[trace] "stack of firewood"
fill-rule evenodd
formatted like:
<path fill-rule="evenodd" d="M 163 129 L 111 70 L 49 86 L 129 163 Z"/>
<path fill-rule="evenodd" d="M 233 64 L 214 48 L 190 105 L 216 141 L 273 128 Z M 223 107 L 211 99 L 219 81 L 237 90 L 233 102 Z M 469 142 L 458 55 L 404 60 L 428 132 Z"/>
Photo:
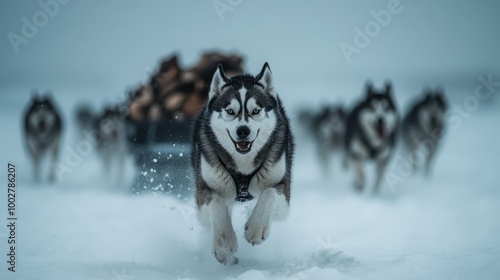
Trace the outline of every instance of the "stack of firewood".
<path fill-rule="evenodd" d="M 207 98 L 212 77 L 216 70 L 218 64 L 221 63 L 227 76 L 231 76 L 242 72 L 242 57 L 237 55 L 226 55 L 215 52 L 207 52 L 202 55 L 197 64 L 187 70 L 182 69 L 178 63 L 178 59 L 175 54 L 161 63 L 159 68 L 152 76 L 149 84 L 140 86 L 130 93 L 128 104 L 129 117 L 133 120 L 138 121 L 148 120 L 152 121 L 171 120 L 183 120 L 193 118 L 202 107 Z"/>

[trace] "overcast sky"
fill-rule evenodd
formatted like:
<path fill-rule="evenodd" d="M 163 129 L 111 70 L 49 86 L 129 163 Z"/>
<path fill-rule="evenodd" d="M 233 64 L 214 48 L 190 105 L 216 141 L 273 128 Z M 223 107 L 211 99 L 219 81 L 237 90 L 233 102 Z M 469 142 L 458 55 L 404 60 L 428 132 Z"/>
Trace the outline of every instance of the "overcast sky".
<path fill-rule="evenodd" d="M 389 24 L 381 29 L 365 48 L 360 48 L 360 53 L 352 55 L 349 64 L 340 48 L 342 42 L 354 45 L 355 27 L 363 28 L 374 18 L 369 12 L 385 9 L 392 0 L 362 1 L 291 1 L 221 0 L 217 3 L 237 3 L 220 17 L 212 1 L 191 0 L 173 1 L 156 0 L 138 1 L 111 0 L 105 1 L 91 0 L 81 1 L 73 0 L 59 7 L 59 11 L 25 43 L 19 45 L 17 55 L 8 37 L 11 32 L 22 37 L 23 16 L 33 23 L 33 15 L 43 10 L 37 1 L 0 1 L 0 35 L 0 86 L 21 84 L 48 85 L 56 82 L 73 85 L 91 84 L 97 86 L 124 87 L 145 79 L 160 57 L 176 52 L 181 55 L 183 63 L 189 64 L 193 62 L 201 50 L 219 48 L 238 51 L 246 56 L 246 69 L 256 72 L 264 61 L 269 61 L 272 69 L 284 77 L 296 80 L 303 76 L 304 81 L 323 82 L 346 79 L 355 75 L 378 77 L 402 74 L 419 76 L 432 74 L 445 78 L 488 71 L 497 71 L 500 65 L 500 36 L 498 32 L 500 25 L 500 1 L 490 0 L 475 1 L 455 0 L 401 0 L 398 14 L 392 14 Z"/>

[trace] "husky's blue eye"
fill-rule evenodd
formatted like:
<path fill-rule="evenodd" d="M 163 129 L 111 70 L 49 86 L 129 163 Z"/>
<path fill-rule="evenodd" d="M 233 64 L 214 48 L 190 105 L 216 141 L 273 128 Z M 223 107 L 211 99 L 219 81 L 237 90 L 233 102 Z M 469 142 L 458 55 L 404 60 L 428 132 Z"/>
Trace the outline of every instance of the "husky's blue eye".
<path fill-rule="evenodd" d="M 255 115 L 260 113 L 260 110 L 258 109 L 254 109 L 252 113 Z"/>
<path fill-rule="evenodd" d="M 226 112 L 230 115 L 234 115 L 234 113 L 235 113 L 233 109 L 227 109 Z"/>

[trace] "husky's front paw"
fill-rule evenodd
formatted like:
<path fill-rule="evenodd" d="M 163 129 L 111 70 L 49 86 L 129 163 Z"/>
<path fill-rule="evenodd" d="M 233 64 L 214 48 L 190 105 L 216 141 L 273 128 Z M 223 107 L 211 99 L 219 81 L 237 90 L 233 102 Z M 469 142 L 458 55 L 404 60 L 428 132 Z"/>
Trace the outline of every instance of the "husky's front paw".
<path fill-rule="evenodd" d="M 211 251 L 214 253 L 215 257 L 220 263 L 225 264 L 233 264 L 237 263 L 237 259 L 232 256 L 237 250 L 237 241 L 236 236 L 234 230 L 230 230 L 222 231 L 215 235 L 214 238 L 213 250 Z"/>
<path fill-rule="evenodd" d="M 261 219 L 257 218 L 256 217 L 255 219 L 253 215 L 252 216 L 247 222 L 245 226 L 245 237 L 248 242 L 253 245 L 260 244 L 265 240 L 268 238 L 270 231 L 270 224 Z"/>

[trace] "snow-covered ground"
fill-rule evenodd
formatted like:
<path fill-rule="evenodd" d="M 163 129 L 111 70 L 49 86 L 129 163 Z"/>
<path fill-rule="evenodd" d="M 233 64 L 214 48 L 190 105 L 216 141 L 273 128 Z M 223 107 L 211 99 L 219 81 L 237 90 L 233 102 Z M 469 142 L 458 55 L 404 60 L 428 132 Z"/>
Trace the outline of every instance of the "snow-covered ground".
<path fill-rule="evenodd" d="M 8 160 L 17 164 L 18 182 L 17 273 L 8 272 L 4 260 L 0 273 L 10 279 L 108 279 L 113 280 L 136 279 L 494 279 L 500 274 L 500 218 L 500 190 L 498 186 L 498 144 L 500 133 L 495 129 L 500 113 L 497 106 L 484 108 L 471 114 L 457 130 L 450 130 L 436 164 L 432 178 L 412 177 L 391 188 L 386 185 L 381 194 L 373 197 L 370 192 L 360 195 L 352 191 L 352 174 L 341 171 L 339 158 L 335 159 L 328 175 L 323 175 L 321 166 L 317 163 L 312 145 L 300 137 L 295 164 L 290 216 L 287 221 L 273 225 L 270 238 L 261 245 L 252 247 L 243 239 L 243 225 L 248 214 L 247 207 L 236 207 L 233 214 L 236 232 L 239 238 L 238 266 L 222 266 L 210 255 L 208 234 L 197 222 L 193 201 L 184 202 L 162 195 L 131 196 L 114 187 L 102 173 L 96 156 L 91 155 L 62 182 L 52 185 L 34 185 L 30 179 L 31 167 L 22 149 L 19 128 L 20 106 L 2 106 L 0 124 L 7 133 L 2 147 L 3 166 Z M 2 259 L 6 259 L 6 231 L 0 231 Z M 389 172 L 397 172 L 397 155 Z M 0 220 L 6 222 L 5 208 L 1 213 Z M 5 185 L 0 200 L 6 201 Z M 131 163 L 127 168 L 130 176 L 134 171 Z"/>
<path fill-rule="evenodd" d="M 492 74 L 495 81 L 500 79 L 498 48 L 500 44 L 487 29 L 498 25 L 495 1 L 442 1 L 435 3 L 402 1 L 406 8 L 348 65 L 337 45 L 343 41 L 352 41 L 355 26 L 362 26 L 371 19 L 369 11 L 383 9 L 389 1 L 372 1 L 368 4 L 323 2 L 316 5 L 305 3 L 243 1 L 220 20 L 210 1 L 197 5 L 188 2 L 174 5 L 161 1 L 124 3 L 120 1 L 94 2 L 71 1 L 15 55 L 8 40 L 1 40 L 0 91 L 1 167 L 12 161 L 17 167 L 17 273 L 7 272 L 6 191 L 5 168 L 0 177 L 0 279 L 94 279 L 117 280 L 148 279 L 430 279 L 497 279 L 500 274 L 500 192 L 498 168 L 500 135 L 498 124 L 500 117 L 499 87 L 488 100 L 478 102 L 478 108 L 460 117 L 461 124 L 450 127 L 430 178 L 417 174 L 391 186 L 386 183 L 380 195 L 358 194 L 352 190 L 353 173 L 341 169 L 340 158 L 335 158 L 326 175 L 316 158 L 315 150 L 295 123 L 293 127 L 298 141 L 293 176 L 291 211 L 288 220 L 273 225 L 270 238 L 254 248 L 245 241 L 242 230 L 250 208 L 242 204 L 234 209 L 233 218 L 238 239 L 238 265 L 222 266 L 210 253 L 209 235 L 198 223 L 193 202 L 156 194 L 133 196 L 125 192 L 136 171 L 130 158 L 124 185 L 115 186 L 103 173 L 97 156 L 92 153 L 55 185 L 34 184 L 31 179 L 31 164 L 25 153 L 21 133 L 21 114 L 33 88 L 51 89 L 63 112 L 66 126 L 62 148 L 74 148 L 76 134 L 71 117 L 77 102 L 85 101 L 97 106 L 121 99 L 125 89 L 145 79 L 160 56 L 178 51 L 186 64 L 194 61 L 200 50 L 215 47 L 240 51 L 246 55 L 248 71 L 257 72 L 264 61 L 270 61 L 278 90 L 292 119 L 302 105 L 316 106 L 325 101 L 341 101 L 348 106 L 359 97 L 366 77 L 379 84 L 387 77 L 393 80 L 400 110 L 404 110 L 408 103 L 425 85 L 444 84 L 451 106 L 470 101 L 479 82 L 476 76 Z M 2 20 L 1 33 L 20 32 L 23 16 L 29 16 L 41 9 L 35 4 L 6 4 L 1 9 Z M 396 153 L 388 172 L 401 175 L 400 153 Z M 369 172 L 368 183 L 373 182 L 373 172 Z"/>

